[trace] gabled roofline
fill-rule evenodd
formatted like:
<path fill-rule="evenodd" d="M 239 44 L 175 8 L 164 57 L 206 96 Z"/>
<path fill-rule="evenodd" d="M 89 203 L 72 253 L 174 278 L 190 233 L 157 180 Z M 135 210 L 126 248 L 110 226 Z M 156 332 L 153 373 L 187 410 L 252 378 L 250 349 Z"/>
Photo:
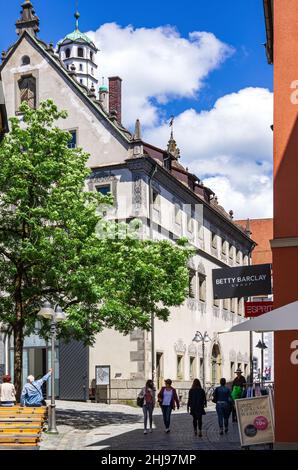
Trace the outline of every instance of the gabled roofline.
<path fill-rule="evenodd" d="M 110 120 L 100 107 L 95 104 L 92 99 L 83 92 L 80 84 L 76 82 L 73 78 L 69 76 L 68 72 L 63 66 L 60 62 L 58 57 L 54 56 L 42 47 L 37 38 L 35 38 L 26 31 L 24 31 L 20 37 L 16 42 L 11 48 L 7 56 L 3 62 L 0 66 L 0 80 L 1 78 L 1 73 L 4 68 L 11 57 L 23 39 L 26 39 L 35 47 L 40 51 L 42 55 L 46 56 L 51 64 L 59 71 L 70 85 L 74 87 L 80 97 L 88 103 L 96 113 L 100 115 L 107 123 L 110 127 L 114 129 L 119 137 L 123 140 L 126 145 L 131 144 L 131 140 Z"/>

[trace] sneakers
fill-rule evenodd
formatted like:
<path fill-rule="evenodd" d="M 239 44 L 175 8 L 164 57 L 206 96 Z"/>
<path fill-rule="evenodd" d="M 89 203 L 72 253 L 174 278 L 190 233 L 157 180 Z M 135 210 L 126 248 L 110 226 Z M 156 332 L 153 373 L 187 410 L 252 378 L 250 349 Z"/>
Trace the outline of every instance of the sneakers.
<path fill-rule="evenodd" d="M 171 432 L 170 431 L 170 429 L 168 428 L 164 431 L 167 433 Z"/>
<path fill-rule="evenodd" d="M 199 431 L 199 437 L 202 437 L 202 431 Z"/>
<path fill-rule="evenodd" d="M 149 433 L 152 433 L 153 431 L 153 429 L 151 427 L 149 430 Z"/>
<path fill-rule="evenodd" d="M 148 433 L 146 429 L 144 430 L 144 434 L 147 434 Z"/>
<path fill-rule="evenodd" d="M 225 433 L 228 433 L 228 428 L 225 428 Z"/>
<path fill-rule="evenodd" d="M 223 435 L 223 429 L 220 429 L 220 430 L 219 434 L 222 435 Z"/>

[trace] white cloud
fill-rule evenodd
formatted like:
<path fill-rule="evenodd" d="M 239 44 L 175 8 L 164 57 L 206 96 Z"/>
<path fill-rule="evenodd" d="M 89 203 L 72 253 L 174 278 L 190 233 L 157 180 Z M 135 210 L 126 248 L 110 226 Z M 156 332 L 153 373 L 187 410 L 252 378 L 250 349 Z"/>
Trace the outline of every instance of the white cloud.
<path fill-rule="evenodd" d="M 187 38 L 183 38 L 174 27 L 166 26 L 155 28 L 133 28 L 132 26 L 122 27 L 114 23 L 103 24 L 96 32 L 87 33 L 101 51 L 98 55 L 99 75 L 104 77 L 119 75 L 123 80 L 123 122 L 130 127 L 139 117 L 144 125 L 154 125 L 158 123 L 161 109 L 159 105 L 163 105 L 172 99 L 184 97 L 196 97 L 207 75 L 224 61 L 233 52 L 232 48 L 218 40 L 212 33 L 204 32 L 191 32 Z"/>
<path fill-rule="evenodd" d="M 218 195 L 220 204 L 229 210 L 233 208 L 236 218 L 253 217 L 266 217 L 272 216 L 272 133 L 270 126 L 273 121 L 273 94 L 267 90 L 260 88 L 246 88 L 218 99 L 213 108 L 209 111 L 197 112 L 193 109 L 187 110 L 175 118 L 175 137 L 181 150 L 182 162 L 201 179 Z M 169 136 L 168 123 L 147 130 L 145 137 L 149 141 L 164 148 Z"/>
<path fill-rule="evenodd" d="M 236 218 L 253 217 L 264 217 L 272 215 L 272 133 L 270 126 L 273 121 L 273 106 L 272 93 L 262 88 L 246 88 L 218 99 L 211 110 L 198 112 L 194 109 L 187 109 L 175 118 L 175 136 L 182 153 L 182 163 L 186 165 L 218 195 L 220 204 L 228 210 L 233 208 Z M 179 98 L 190 98 L 197 99 L 209 73 L 220 65 L 229 56 L 233 53 L 233 49 L 220 41 L 211 33 L 203 32 L 191 32 L 187 38 L 182 38 L 174 27 L 142 28 L 122 27 L 114 23 L 102 25 L 96 32 L 87 32 L 101 51 L 98 55 L 99 76 L 112 76 L 119 75 L 123 80 L 123 121 L 126 126 L 132 127 L 137 117 L 141 119 L 146 140 L 165 149 L 169 136 L 168 123 L 162 122 L 167 103 Z"/>

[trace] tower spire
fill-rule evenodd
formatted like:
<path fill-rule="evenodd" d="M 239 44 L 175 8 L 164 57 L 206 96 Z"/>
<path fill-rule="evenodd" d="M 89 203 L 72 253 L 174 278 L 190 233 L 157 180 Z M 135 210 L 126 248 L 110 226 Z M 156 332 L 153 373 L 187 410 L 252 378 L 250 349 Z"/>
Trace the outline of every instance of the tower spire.
<path fill-rule="evenodd" d="M 23 4 L 20 6 L 22 6 L 21 17 L 16 23 L 16 33 L 20 36 L 25 30 L 29 33 L 34 36 L 39 32 L 39 19 L 35 14 L 35 12 L 32 4 L 30 0 L 25 0 Z"/>
<path fill-rule="evenodd" d="M 177 159 L 180 157 L 180 151 L 174 138 L 174 134 L 173 130 L 174 124 L 174 116 L 171 116 L 169 125 L 171 129 L 170 139 L 168 143 L 167 152 L 171 154 Z"/>

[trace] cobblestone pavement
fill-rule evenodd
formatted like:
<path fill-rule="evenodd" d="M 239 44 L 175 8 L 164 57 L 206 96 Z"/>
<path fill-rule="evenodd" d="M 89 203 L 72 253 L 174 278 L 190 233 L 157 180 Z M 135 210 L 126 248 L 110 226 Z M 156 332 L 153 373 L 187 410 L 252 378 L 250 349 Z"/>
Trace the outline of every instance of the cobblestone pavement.
<path fill-rule="evenodd" d="M 217 450 L 222 449 L 226 450 L 239 449 L 240 445 L 237 425 L 231 422 L 228 434 L 220 436 L 218 430 L 217 417 L 213 405 L 208 407 L 206 416 L 203 417 L 203 438 L 194 436 L 192 426 L 192 418 L 186 411 L 185 407 L 172 413 L 171 433 L 165 434 L 160 408 L 156 408 L 154 414 L 154 428 L 152 434 L 143 435 L 143 419 L 142 410 L 124 405 L 112 405 L 57 401 L 57 424 L 59 431 L 59 435 L 51 435 L 43 434 L 40 450 L 111 450 Z"/>

